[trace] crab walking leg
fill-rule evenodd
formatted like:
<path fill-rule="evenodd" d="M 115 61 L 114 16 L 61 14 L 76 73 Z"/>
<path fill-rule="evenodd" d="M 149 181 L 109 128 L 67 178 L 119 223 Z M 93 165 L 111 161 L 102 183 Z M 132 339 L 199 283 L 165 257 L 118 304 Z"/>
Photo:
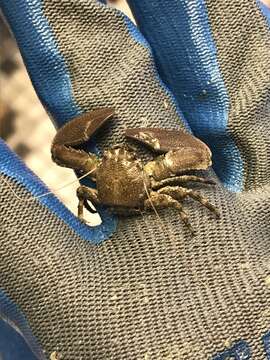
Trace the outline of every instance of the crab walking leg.
<path fill-rule="evenodd" d="M 183 207 L 179 202 L 169 195 L 155 192 L 151 192 L 150 195 L 150 199 L 146 199 L 144 203 L 145 209 L 153 209 L 153 205 L 156 208 L 166 208 L 171 207 L 177 210 L 178 210 L 181 219 L 187 228 L 188 228 L 192 235 L 196 234 L 195 233 L 189 221 L 189 217 L 187 213 L 184 211 Z"/>
<path fill-rule="evenodd" d="M 215 185 L 216 184 L 214 180 L 208 179 L 201 177 L 193 175 L 181 175 L 183 176 L 178 176 L 170 178 L 165 179 L 160 181 L 157 181 L 153 180 L 152 185 L 152 189 L 159 189 L 159 188 L 171 185 L 176 185 L 185 183 L 190 182 L 195 182 L 207 184 L 211 185 Z"/>
<path fill-rule="evenodd" d="M 215 214 L 218 219 L 220 216 L 220 214 L 218 210 L 209 202 L 209 200 L 198 192 L 192 189 L 189 189 L 178 186 L 168 186 L 158 190 L 158 193 L 165 194 L 166 194 L 179 201 L 181 201 L 188 196 L 199 202 L 205 207 Z"/>
<path fill-rule="evenodd" d="M 85 186 L 80 186 L 77 190 L 77 196 L 79 200 L 78 209 L 78 217 L 83 221 L 84 221 L 83 214 L 83 209 L 85 206 L 86 199 L 90 201 L 95 205 L 101 204 L 98 198 L 98 191 L 95 189 L 90 188 Z"/>
<path fill-rule="evenodd" d="M 207 208 L 216 215 L 217 218 L 220 218 L 220 212 L 210 203 L 208 199 L 195 190 L 187 189 L 187 195 L 195 200 L 196 200 L 202 204 L 203 206 Z"/>

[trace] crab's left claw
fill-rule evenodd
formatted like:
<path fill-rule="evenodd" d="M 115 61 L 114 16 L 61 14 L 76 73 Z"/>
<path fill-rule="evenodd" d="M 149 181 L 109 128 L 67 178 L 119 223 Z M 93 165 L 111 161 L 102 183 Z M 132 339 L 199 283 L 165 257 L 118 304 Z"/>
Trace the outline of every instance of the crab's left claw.
<path fill-rule="evenodd" d="M 134 129 L 127 129 L 125 134 L 127 138 L 134 139 L 147 146 L 152 150 L 158 153 L 166 155 L 159 157 L 155 160 L 147 164 L 145 168 L 148 174 L 156 180 L 161 180 L 174 175 L 180 174 L 186 171 L 195 170 L 206 170 L 212 163 L 211 159 L 212 155 L 210 150 L 206 144 L 192 135 L 181 130 L 172 130 L 156 128 L 136 128 Z"/>
<path fill-rule="evenodd" d="M 154 151 L 158 153 L 166 153 L 172 150 L 177 150 L 189 148 L 200 150 L 207 153 L 211 154 L 210 150 L 207 145 L 197 138 L 190 134 L 182 130 L 172 130 L 157 128 L 136 128 L 132 129 L 127 129 L 125 133 L 126 137 L 136 140 L 151 148 Z"/>

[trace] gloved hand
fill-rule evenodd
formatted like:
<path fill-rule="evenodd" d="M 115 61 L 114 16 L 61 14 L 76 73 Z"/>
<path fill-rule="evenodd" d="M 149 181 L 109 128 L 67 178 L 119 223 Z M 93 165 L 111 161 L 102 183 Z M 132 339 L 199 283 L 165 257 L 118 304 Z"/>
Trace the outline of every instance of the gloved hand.
<path fill-rule="evenodd" d="M 197 203 L 187 202 L 186 207 L 198 236 L 192 238 L 183 226 L 176 211 L 167 210 L 160 212 L 162 227 L 154 212 L 123 219 L 112 218 L 105 210 L 102 225 L 93 229 L 81 223 L 53 196 L 40 198 L 35 201 L 23 202 L 16 198 L 5 182 L 1 182 L 0 238 L 1 242 L 0 285 L 2 292 L 1 314 L 13 320 L 39 357 L 43 356 L 30 335 L 25 319 L 14 315 L 14 303 L 24 315 L 46 358 L 53 354 L 62 359 L 170 359 L 223 360 L 231 357 L 240 360 L 270 358 L 270 185 L 270 121 L 269 102 L 270 66 L 270 37 L 267 22 L 254 1 L 189 0 L 167 1 L 129 0 L 141 32 L 121 13 L 98 1 L 58 0 L 0 0 L 1 7 L 14 33 L 35 88 L 42 102 L 58 126 L 83 112 L 100 107 L 115 106 L 118 117 L 95 138 L 99 150 L 124 140 L 124 128 L 144 126 L 173 128 L 186 126 L 210 146 L 213 153 L 214 169 L 221 182 L 214 188 L 200 189 L 221 212 L 221 219 L 217 220 Z M 44 186 L 1 141 L 0 172 L 17 194 L 25 198 L 45 192 Z"/>

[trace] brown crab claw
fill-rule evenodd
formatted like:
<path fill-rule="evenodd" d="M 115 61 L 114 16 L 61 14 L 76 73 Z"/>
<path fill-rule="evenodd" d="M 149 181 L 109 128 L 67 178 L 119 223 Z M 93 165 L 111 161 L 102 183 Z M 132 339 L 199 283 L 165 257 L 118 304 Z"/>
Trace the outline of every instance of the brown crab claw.
<path fill-rule="evenodd" d="M 168 166 L 174 174 L 174 172 L 178 173 L 179 169 L 188 170 L 200 170 L 207 169 L 212 163 L 211 159 L 212 155 L 208 146 L 200 140 L 192 135 L 182 130 L 172 130 L 156 128 L 135 128 L 133 129 L 127 129 L 125 133 L 126 137 L 138 141 L 157 153 L 166 154 L 165 158 Z"/>
<path fill-rule="evenodd" d="M 211 153 L 207 145 L 197 138 L 190 134 L 181 130 L 172 130 L 156 128 L 136 128 L 132 129 L 127 129 L 125 133 L 126 137 L 136 140 L 146 145 L 156 152 L 161 153 L 165 153 L 169 151 L 184 148 L 202 149 L 204 151 Z"/>
<path fill-rule="evenodd" d="M 53 145 L 56 144 L 61 145 L 74 146 L 79 145 L 85 142 L 109 119 L 115 114 L 115 110 L 112 106 L 108 108 L 101 108 L 81 115 L 73 119 L 67 123 L 61 128 L 58 131 L 53 141 Z"/>
<path fill-rule="evenodd" d="M 92 172 L 93 177 L 98 161 L 96 155 L 74 148 L 78 145 L 82 144 L 89 140 L 92 135 L 109 119 L 115 114 L 115 109 L 111 107 L 109 108 L 102 108 L 86 113 L 75 118 L 70 121 L 57 131 L 51 148 L 52 158 L 58 165 L 74 169 L 85 172 Z"/>

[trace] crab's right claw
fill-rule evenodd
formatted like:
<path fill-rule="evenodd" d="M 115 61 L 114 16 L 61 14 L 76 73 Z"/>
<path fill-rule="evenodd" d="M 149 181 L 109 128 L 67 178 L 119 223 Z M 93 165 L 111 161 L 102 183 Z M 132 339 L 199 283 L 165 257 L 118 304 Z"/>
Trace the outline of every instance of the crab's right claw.
<path fill-rule="evenodd" d="M 60 128 L 57 133 L 53 141 L 53 145 L 56 144 L 61 145 L 74 146 L 79 145 L 85 142 L 109 119 L 115 114 L 115 108 L 101 108 L 81 115 L 73 119 Z"/>
<path fill-rule="evenodd" d="M 98 163 L 98 159 L 96 155 L 72 147 L 77 146 L 87 141 L 94 133 L 97 130 L 109 119 L 115 114 L 114 108 L 102 108 L 82 115 L 75 118 L 70 121 L 61 128 L 58 131 L 53 141 L 52 148 L 51 147 L 52 158 L 54 162 L 61 166 L 70 168 L 84 172 L 84 173 L 91 172 L 93 176 Z"/>

